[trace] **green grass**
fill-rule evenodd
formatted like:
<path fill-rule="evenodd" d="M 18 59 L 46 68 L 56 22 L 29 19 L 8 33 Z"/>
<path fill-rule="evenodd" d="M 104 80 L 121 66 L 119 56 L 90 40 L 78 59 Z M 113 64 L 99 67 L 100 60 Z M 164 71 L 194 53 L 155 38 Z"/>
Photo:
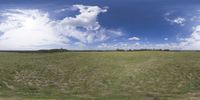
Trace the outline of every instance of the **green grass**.
<path fill-rule="evenodd" d="M 5 97 L 9 100 L 15 98 L 15 99 L 20 98 L 19 100 L 34 100 L 106 100 L 185 100 L 192 99 L 196 100 L 200 99 L 200 53 L 196 52 L 166 52 L 149 51 L 145 52 L 76 52 L 54 53 L 0 53 L 0 100 Z"/>

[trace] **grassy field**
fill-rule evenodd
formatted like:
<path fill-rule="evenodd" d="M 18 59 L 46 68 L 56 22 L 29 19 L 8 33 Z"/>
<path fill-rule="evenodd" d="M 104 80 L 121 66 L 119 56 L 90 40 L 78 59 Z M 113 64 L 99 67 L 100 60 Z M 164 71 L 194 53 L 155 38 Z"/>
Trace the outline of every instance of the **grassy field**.
<path fill-rule="evenodd" d="M 53 53 L 10 53 L 0 52 L 0 100 L 200 100 L 200 52 L 170 52 L 148 51 L 143 52 L 75 52 Z"/>

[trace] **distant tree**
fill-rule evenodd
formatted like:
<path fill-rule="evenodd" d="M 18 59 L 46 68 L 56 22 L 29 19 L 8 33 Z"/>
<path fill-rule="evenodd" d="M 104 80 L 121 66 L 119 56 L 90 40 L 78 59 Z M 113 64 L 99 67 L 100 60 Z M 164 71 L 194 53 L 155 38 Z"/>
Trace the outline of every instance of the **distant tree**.
<path fill-rule="evenodd" d="M 165 49 L 162 51 L 170 51 L 170 49 Z"/>
<path fill-rule="evenodd" d="M 59 52 L 65 52 L 69 50 L 65 49 L 61 48 L 62 49 L 56 49 L 44 50 L 39 50 L 36 52 L 46 53 Z"/>
<path fill-rule="evenodd" d="M 126 51 L 123 49 L 116 49 L 116 51 Z"/>

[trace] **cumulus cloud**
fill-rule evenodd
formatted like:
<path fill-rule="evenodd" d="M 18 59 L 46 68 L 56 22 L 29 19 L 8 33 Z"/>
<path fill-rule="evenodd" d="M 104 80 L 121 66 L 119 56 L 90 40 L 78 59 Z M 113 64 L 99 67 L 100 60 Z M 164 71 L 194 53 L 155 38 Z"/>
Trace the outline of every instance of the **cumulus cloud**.
<path fill-rule="evenodd" d="M 0 33 L 4 33 L 0 36 L 0 49 L 41 49 L 59 47 L 63 47 L 67 48 L 72 46 L 70 44 L 78 43 L 82 45 L 95 42 L 104 41 L 112 37 L 118 36 L 122 35 L 122 32 L 118 30 L 107 29 L 101 26 L 99 23 L 97 18 L 100 13 L 104 13 L 107 12 L 107 8 L 101 8 L 97 6 L 72 5 L 74 9 L 75 8 L 79 10 L 80 14 L 79 14 L 74 17 L 66 17 L 62 19 L 58 20 L 56 20 L 50 19 L 49 15 L 47 12 L 43 12 L 37 9 L 11 9 L 3 11 L 0 16 L 4 18 L 0 22 Z"/>
<path fill-rule="evenodd" d="M 179 44 L 182 49 L 193 50 L 200 50 L 200 25 L 197 25 L 197 26 L 193 28 L 193 33 L 187 38 L 181 39 L 181 40 L 180 44 Z"/>
<path fill-rule="evenodd" d="M 138 37 L 131 37 L 127 39 L 131 41 L 137 41 L 141 39 Z"/>
<path fill-rule="evenodd" d="M 4 13 L 0 14 L 6 18 L 3 22 L 0 23 L 0 31 L 4 34 L 0 36 L 0 48 L 3 49 L 21 49 L 19 48 L 29 49 L 36 48 L 36 47 L 48 45 L 52 44 L 57 44 L 59 45 L 63 43 L 61 42 L 68 41 L 68 39 L 63 37 L 59 36 L 52 27 L 50 23 L 50 19 L 47 17 L 50 16 L 46 13 L 43 13 L 38 10 L 24 10 L 17 9 L 13 10 L 9 10 Z"/>

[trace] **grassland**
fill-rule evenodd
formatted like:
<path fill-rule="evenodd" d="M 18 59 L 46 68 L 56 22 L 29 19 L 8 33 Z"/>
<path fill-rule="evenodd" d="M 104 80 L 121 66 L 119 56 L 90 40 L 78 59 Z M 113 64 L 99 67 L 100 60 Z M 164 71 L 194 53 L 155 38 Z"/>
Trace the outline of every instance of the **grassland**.
<path fill-rule="evenodd" d="M 200 53 L 196 52 L 169 52 L 148 51 L 144 52 L 75 52 L 53 53 L 12 53 L 0 52 L 0 100 L 66 100 L 191 100 L 200 100 Z"/>

